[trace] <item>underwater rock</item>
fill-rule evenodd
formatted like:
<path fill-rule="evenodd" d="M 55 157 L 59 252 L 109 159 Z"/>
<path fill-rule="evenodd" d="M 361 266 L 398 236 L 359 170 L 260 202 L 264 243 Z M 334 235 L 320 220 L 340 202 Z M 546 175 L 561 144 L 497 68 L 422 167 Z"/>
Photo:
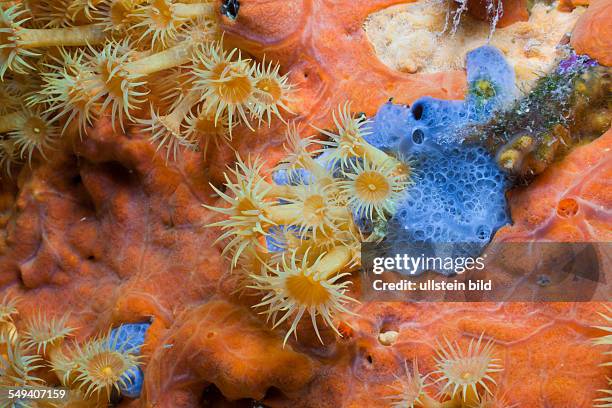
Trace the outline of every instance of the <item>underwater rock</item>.
<path fill-rule="evenodd" d="M 114 345 L 116 350 L 130 350 L 131 354 L 140 355 L 142 346 L 144 343 L 146 333 L 151 323 L 136 323 L 134 324 L 124 324 L 112 330 L 110 335 L 109 342 Z M 129 382 L 125 385 L 120 383 L 119 390 L 122 395 L 131 398 L 138 398 L 141 393 L 144 380 L 144 375 L 141 367 L 136 367 L 128 374 Z"/>

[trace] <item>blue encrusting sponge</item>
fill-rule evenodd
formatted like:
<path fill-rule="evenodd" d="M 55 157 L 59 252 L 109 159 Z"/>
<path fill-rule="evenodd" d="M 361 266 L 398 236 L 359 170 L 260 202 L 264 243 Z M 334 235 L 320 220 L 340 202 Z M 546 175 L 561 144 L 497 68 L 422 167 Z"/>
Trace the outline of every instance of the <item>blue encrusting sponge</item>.
<path fill-rule="evenodd" d="M 463 129 L 470 125 L 487 121 L 493 113 L 508 106 L 515 98 L 514 72 L 497 49 L 490 46 L 484 46 L 467 53 L 468 96 L 462 101 L 452 101 L 423 97 L 415 101 L 412 107 L 387 103 L 380 108 L 372 123 L 373 134 L 367 136 L 367 141 L 373 145 L 408 161 L 413 169 L 414 184 L 409 188 L 404 200 L 399 204 L 395 216 L 389 221 L 386 240 L 398 249 L 404 243 L 427 243 L 431 256 L 443 250 L 447 256 L 476 255 L 489 241 L 498 228 L 509 222 L 505 194 L 508 184 L 503 172 L 499 169 L 494 159 L 483 147 L 464 144 Z M 449 253 L 447 243 L 457 243 Z"/>
<path fill-rule="evenodd" d="M 140 354 L 141 345 L 143 345 L 146 333 L 151 324 L 149 323 L 136 323 L 134 324 L 124 324 L 112 330 L 110 336 L 110 342 L 115 345 L 116 349 L 130 350 L 134 354 Z M 130 380 L 126 386 L 121 385 L 120 388 L 121 395 L 130 398 L 138 398 L 141 394 L 144 378 L 144 373 L 139 367 L 132 370 L 129 375 Z"/>

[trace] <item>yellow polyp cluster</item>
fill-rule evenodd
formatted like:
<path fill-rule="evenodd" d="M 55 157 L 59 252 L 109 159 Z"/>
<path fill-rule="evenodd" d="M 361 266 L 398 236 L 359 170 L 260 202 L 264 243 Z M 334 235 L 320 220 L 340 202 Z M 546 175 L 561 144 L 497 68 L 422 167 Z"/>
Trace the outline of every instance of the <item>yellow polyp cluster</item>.
<path fill-rule="evenodd" d="M 22 322 L 17 322 L 22 329 L 18 330 L 12 320 L 19 315 L 15 298 L 5 297 L 0 304 L 0 387 L 60 387 L 69 389 L 67 398 L 61 401 L 35 401 L 25 398 L 18 401 L 8 399 L 8 393 L 4 392 L 0 393 L 0 407 L 86 407 L 99 408 L 107 406 L 113 392 L 131 381 L 130 376 L 139 365 L 139 358 L 126 343 L 118 344 L 119 336 L 112 336 L 110 332 L 80 344 L 75 342 L 67 344 L 66 340 L 75 329 L 68 325 L 68 316 L 50 317 L 40 312 Z"/>
<path fill-rule="evenodd" d="M 96 120 L 109 115 L 114 129 L 126 132 L 128 123 L 135 124 L 150 134 L 150 141 L 166 152 L 166 159 L 175 158 L 181 148 L 206 150 L 210 141 L 230 140 L 233 127 L 241 123 L 252 129 L 280 117 L 283 110 L 290 113 L 289 104 L 292 88 L 278 65 L 264 59 L 258 62 L 237 49 L 224 49 L 218 23 L 218 8 L 212 0 L 193 1 L 157 0 L 29 0 L 19 3 L 0 2 L 0 97 L 8 102 L 0 108 L 0 140 L 13 140 L 17 146 L 18 160 L 14 160 L 9 145 L 0 144 L 0 160 L 9 167 L 18 162 L 30 162 L 35 153 L 45 159 L 47 153 L 55 147 L 58 138 L 76 129 L 82 138 Z"/>
<path fill-rule="evenodd" d="M 477 341 L 471 340 L 468 347 L 467 351 L 461 349 L 458 344 L 451 344 L 447 339 L 445 346 L 438 344 L 436 363 L 436 370 L 425 376 L 420 375 L 416 360 L 412 365 L 412 372 L 405 366 L 406 375 L 398 379 L 399 385 L 390 386 L 395 391 L 388 397 L 392 402 L 391 407 L 431 408 L 510 408 L 515 406 L 508 403 L 503 395 L 494 395 L 486 383 L 495 384 L 492 374 L 502 371 L 501 366 L 493 355 L 493 344 L 489 342 L 482 345 L 482 334 Z M 438 385 L 439 390 L 433 398 L 426 387 L 431 387 Z M 430 384 L 425 383 L 430 376 L 439 377 Z"/>
<path fill-rule="evenodd" d="M 350 113 L 350 104 L 344 104 L 334 116 L 338 131 L 321 131 L 323 137 L 328 136 L 330 140 L 317 140 L 313 137 L 301 138 L 299 128 L 290 123 L 287 131 L 286 158 L 275 168 L 275 183 L 263 170 L 263 163 L 257 159 L 239 160 L 226 176 L 225 190 L 212 186 L 225 205 L 220 207 L 205 206 L 222 214 L 223 219 L 210 225 L 222 229 L 219 241 L 225 241 L 224 254 L 230 255 L 232 267 L 245 276 L 237 281 L 261 295 L 261 301 L 255 307 L 265 309 L 262 313 L 274 322 L 274 328 L 287 321 L 289 327 L 284 340 L 297 331 L 298 324 L 304 315 L 309 316 L 316 334 L 321 341 L 317 320 L 321 320 L 339 335 L 336 319 L 341 315 L 351 313 L 349 306 L 354 301 L 348 294 L 352 273 L 359 267 L 361 242 L 381 238 L 372 232 L 372 225 L 385 222 L 394 212 L 396 203 L 410 182 L 410 167 L 370 145 L 364 139 L 367 121 Z"/>

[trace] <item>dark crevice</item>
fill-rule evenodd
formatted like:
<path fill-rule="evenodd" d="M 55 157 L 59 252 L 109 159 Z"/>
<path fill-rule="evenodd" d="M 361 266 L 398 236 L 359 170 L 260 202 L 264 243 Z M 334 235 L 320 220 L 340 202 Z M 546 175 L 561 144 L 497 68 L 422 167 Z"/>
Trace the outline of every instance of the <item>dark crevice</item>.
<path fill-rule="evenodd" d="M 229 18 L 233 20 L 234 20 L 238 17 L 239 7 L 240 9 L 240 4 L 238 0 L 223 0 L 220 11 L 222 15 L 224 15 Z"/>
<path fill-rule="evenodd" d="M 122 164 L 116 161 L 112 161 L 101 164 L 100 166 L 103 171 L 113 183 L 120 185 L 129 185 L 136 181 L 133 171 L 129 169 Z"/>
<path fill-rule="evenodd" d="M 219 407 L 228 408 L 268 408 L 263 404 L 253 399 L 248 398 L 232 401 L 230 401 L 224 397 L 220 390 L 213 383 L 204 389 L 201 396 L 200 407 L 207 408 L 215 408 Z"/>

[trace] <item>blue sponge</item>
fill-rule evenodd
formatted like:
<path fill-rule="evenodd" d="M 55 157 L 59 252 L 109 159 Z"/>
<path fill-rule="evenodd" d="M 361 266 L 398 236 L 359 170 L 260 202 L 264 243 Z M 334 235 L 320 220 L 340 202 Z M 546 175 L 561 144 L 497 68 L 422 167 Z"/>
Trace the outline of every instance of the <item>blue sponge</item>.
<path fill-rule="evenodd" d="M 405 200 L 399 205 L 390 227 L 398 228 L 394 233 L 394 238 L 416 242 L 449 243 L 451 242 L 487 244 L 495 231 L 501 226 L 509 222 L 504 191 L 507 187 L 505 176 L 498 168 L 494 160 L 484 148 L 472 146 L 464 146 L 418 156 L 414 158 L 413 163 L 416 178 L 414 185 L 409 188 Z"/>
<path fill-rule="evenodd" d="M 372 131 L 363 138 L 370 144 L 384 150 L 396 150 L 399 143 L 405 134 L 405 128 L 410 126 L 412 118 L 409 106 L 394 104 L 390 101 L 381 106 L 377 113 L 371 126 Z"/>
<path fill-rule="evenodd" d="M 113 344 L 117 350 L 128 350 L 133 354 L 140 354 L 140 350 L 145 338 L 146 332 L 150 326 L 150 323 L 137 323 L 135 324 L 124 324 L 112 330 L 110 336 L 110 344 Z M 122 395 L 131 398 L 138 398 L 141 394 L 144 378 L 144 374 L 141 368 L 134 368 L 128 375 L 130 380 L 126 386 L 120 386 L 120 391 Z"/>
<path fill-rule="evenodd" d="M 514 71 L 497 49 L 490 46 L 482 46 L 468 53 L 466 59 L 468 90 L 465 100 L 460 101 L 444 100 L 427 96 L 417 99 L 410 108 L 403 105 L 395 105 L 390 102 L 382 105 L 373 119 L 373 134 L 366 136 L 366 141 L 378 148 L 387 151 L 398 151 L 403 154 L 420 152 L 424 153 L 441 145 L 452 146 L 463 141 L 463 129 L 467 125 L 485 122 L 497 111 L 509 105 L 516 98 L 516 91 Z"/>
<path fill-rule="evenodd" d="M 514 73 L 499 51 L 488 45 L 467 53 L 467 70 L 469 91 L 465 101 L 449 101 L 426 97 L 416 100 L 411 108 L 385 103 L 374 118 L 373 128 L 375 132 L 367 140 L 374 145 L 409 161 L 414 171 L 414 181 L 387 227 L 387 239 L 397 251 L 403 243 L 427 243 L 430 255 L 461 256 L 476 256 L 489 241 L 497 229 L 510 221 L 506 208 L 505 191 L 509 186 L 504 174 L 500 171 L 493 157 L 483 147 L 464 144 L 463 130 L 472 124 L 486 121 L 497 111 L 513 101 L 515 97 Z"/>

